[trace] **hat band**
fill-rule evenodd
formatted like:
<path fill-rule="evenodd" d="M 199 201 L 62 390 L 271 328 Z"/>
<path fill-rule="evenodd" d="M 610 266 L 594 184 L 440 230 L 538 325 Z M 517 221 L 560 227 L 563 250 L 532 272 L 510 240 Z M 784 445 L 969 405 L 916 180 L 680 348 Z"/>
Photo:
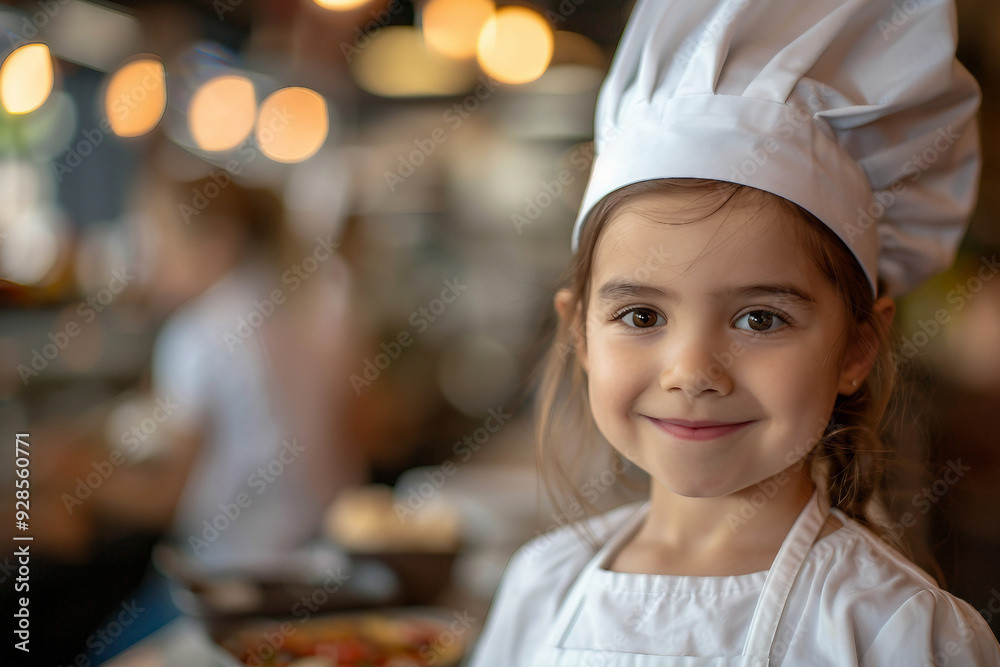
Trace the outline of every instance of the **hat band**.
<path fill-rule="evenodd" d="M 622 187 L 647 180 L 674 178 L 699 178 L 743 184 L 778 195 L 815 215 L 837 234 L 858 260 L 869 281 L 874 299 L 879 255 L 878 217 L 871 216 L 872 193 L 867 176 L 857 162 L 832 139 L 833 131 L 807 108 L 756 98 L 728 95 L 692 95 L 647 103 L 627 110 L 630 116 L 645 114 L 642 119 L 622 127 L 597 130 L 602 138 L 572 235 L 572 249 L 576 252 L 585 218 L 602 197 Z"/>

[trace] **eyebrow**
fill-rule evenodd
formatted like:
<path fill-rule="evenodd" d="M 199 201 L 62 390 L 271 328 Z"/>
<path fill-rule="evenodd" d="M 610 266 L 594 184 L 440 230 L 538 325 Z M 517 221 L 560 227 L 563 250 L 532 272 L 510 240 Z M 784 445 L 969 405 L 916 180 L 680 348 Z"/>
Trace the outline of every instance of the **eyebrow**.
<path fill-rule="evenodd" d="M 804 306 L 815 304 L 815 298 L 791 284 L 775 282 L 748 285 L 724 287 L 711 293 L 711 297 L 717 301 L 729 298 L 753 296 L 776 296 L 798 302 Z M 613 278 L 607 282 L 598 290 L 597 298 L 606 301 L 624 298 L 642 298 L 663 300 L 669 302 L 680 302 L 681 298 L 675 291 Z"/>

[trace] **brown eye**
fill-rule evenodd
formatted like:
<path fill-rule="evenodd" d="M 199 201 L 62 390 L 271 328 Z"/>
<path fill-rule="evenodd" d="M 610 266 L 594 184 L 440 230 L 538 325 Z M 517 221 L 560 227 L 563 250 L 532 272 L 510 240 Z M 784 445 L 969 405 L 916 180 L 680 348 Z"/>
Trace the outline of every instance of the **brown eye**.
<path fill-rule="evenodd" d="M 621 317 L 622 322 L 631 328 L 642 329 L 652 328 L 665 323 L 664 318 L 656 312 L 650 309 L 644 308 L 637 308 L 627 312 Z"/>
<path fill-rule="evenodd" d="M 766 311 L 756 311 L 748 314 L 748 323 L 753 330 L 758 331 L 765 331 L 769 330 L 773 322 L 774 316 L 770 313 Z"/>
<path fill-rule="evenodd" d="M 789 325 L 784 316 L 764 310 L 748 311 L 737 319 L 737 327 L 745 331 L 766 335 L 774 333 Z M 746 325 L 740 324 L 745 321 Z"/>

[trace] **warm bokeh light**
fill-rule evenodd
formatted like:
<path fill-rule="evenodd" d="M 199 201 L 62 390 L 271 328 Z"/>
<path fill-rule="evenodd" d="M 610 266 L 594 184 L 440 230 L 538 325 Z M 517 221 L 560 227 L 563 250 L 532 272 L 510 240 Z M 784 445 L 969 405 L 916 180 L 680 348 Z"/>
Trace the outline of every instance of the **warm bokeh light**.
<path fill-rule="evenodd" d="M 47 45 L 35 43 L 23 46 L 13 51 L 4 61 L 0 69 L 0 102 L 10 114 L 26 114 L 38 108 L 46 101 L 52 90 L 54 77 L 52 59 Z"/>
<path fill-rule="evenodd" d="M 189 125 L 192 137 L 199 148 L 209 151 L 224 151 L 234 148 L 249 135 L 253 128 L 256 115 L 256 102 L 254 88 L 251 81 L 245 77 L 237 75 L 224 75 L 211 80 L 201 86 L 194 95 L 189 108 Z"/>
<path fill-rule="evenodd" d="M 518 84 L 533 81 L 543 74 L 552 57 L 554 45 L 553 33 L 544 17 L 530 9 L 518 6 L 503 7 L 487 20 L 480 34 L 477 45 L 477 55 L 480 65 L 487 74 L 504 83 Z"/>
<path fill-rule="evenodd" d="M 462 59 L 472 58 L 475 54 L 479 35 L 485 23 L 494 12 L 494 3 L 490 0 L 430 0 L 422 12 L 422 30 L 428 48 L 443 55 L 453 58 Z"/>
<path fill-rule="evenodd" d="M 145 134 L 152 130 L 160 120 L 165 110 L 166 103 L 165 71 L 162 63 L 155 59 L 139 59 L 127 64 L 117 71 L 109 81 L 105 97 L 105 110 L 113 132 L 122 137 L 133 137 Z"/>
<path fill-rule="evenodd" d="M 275 161 L 290 163 L 302 161 L 315 154 L 323 144 L 328 134 L 328 121 L 327 104 L 322 96 L 307 88 L 292 87 L 279 90 L 268 96 L 261 105 L 256 126 L 256 140 L 263 153 Z"/>
<path fill-rule="evenodd" d="M 448 95 L 458 94 L 468 89 L 474 82 L 474 69 L 467 63 L 444 57 L 428 50 L 420 31 L 414 27 L 404 26 L 384 27 L 352 62 L 352 72 L 359 86 L 371 93 L 389 97 Z"/>
<path fill-rule="evenodd" d="M 343 11 L 358 8 L 372 0 L 315 0 L 316 4 L 325 9 L 336 11 Z"/>

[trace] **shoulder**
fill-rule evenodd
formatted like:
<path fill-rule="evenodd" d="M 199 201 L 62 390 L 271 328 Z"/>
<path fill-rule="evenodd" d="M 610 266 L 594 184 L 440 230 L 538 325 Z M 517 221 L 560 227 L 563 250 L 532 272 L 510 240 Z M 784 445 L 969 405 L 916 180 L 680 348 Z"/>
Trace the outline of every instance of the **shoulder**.
<path fill-rule="evenodd" d="M 868 665 L 899 664 L 900 659 L 918 664 L 942 664 L 946 662 L 954 666 L 983 667 L 1000 665 L 1000 646 L 987 623 L 970 604 L 936 587 L 916 591 L 890 615 L 865 653 L 861 664 Z"/>
<path fill-rule="evenodd" d="M 988 625 L 969 604 L 939 587 L 933 578 L 866 527 L 841 512 L 833 510 L 843 526 L 817 542 L 803 567 L 803 577 L 798 585 L 808 588 L 800 597 L 816 608 L 800 610 L 804 616 L 832 623 L 844 641 L 850 641 L 857 656 L 865 656 L 860 664 L 871 665 L 904 664 L 898 659 L 918 661 L 911 664 L 935 664 L 932 657 L 939 652 L 949 656 L 952 665 L 1000 665 L 1000 648 Z"/>
<path fill-rule="evenodd" d="M 259 343 L 248 321 L 254 321 L 251 293 L 236 275 L 225 277 L 205 291 L 179 306 L 162 324 L 155 337 L 152 351 L 154 391 L 191 404 L 204 402 L 215 387 L 245 383 L 247 374 L 259 366 L 257 347 Z"/>
<path fill-rule="evenodd" d="M 173 312 L 162 324 L 154 339 L 152 352 L 153 358 L 154 376 L 163 376 L 175 382 L 181 377 L 202 376 L 208 368 L 218 365 L 225 360 L 226 347 L 222 332 L 214 330 L 199 304 L 190 301 Z"/>
<path fill-rule="evenodd" d="M 508 569 L 532 574 L 534 578 L 551 583 L 560 573 L 575 577 L 600 546 L 631 516 L 641 507 L 642 502 L 635 502 L 614 509 L 604 513 L 561 525 L 536 536 L 522 545 L 511 558 Z M 588 534 L 596 538 L 597 545 L 588 542 Z M 559 521 L 559 515 L 554 515 L 553 522 Z"/>
<path fill-rule="evenodd" d="M 246 270 L 234 270 L 202 292 L 180 305 L 163 323 L 156 337 L 155 346 L 165 354 L 181 350 L 186 357 L 200 353 L 215 355 L 222 350 L 230 355 L 247 346 L 241 345 L 249 337 L 247 331 L 253 332 L 255 315 L 260 315 L 255 308 L 254 298 L 259 294 L 256 284 Z"/>
<path fill-rule="evenodd" d="M 835 508 L 830 512 L 843 526 L 815 542 L 805 565 L 812 568 L 817 579 L 831 593 L 840 591 L 843 596 L 863 595 L 867 594 L 887 596 L 886 603 L 891 606 L 890 601 L 926 589 L 939 589 L 934 579 L 893 547 L 889 542 L 859 522 Z"/>

